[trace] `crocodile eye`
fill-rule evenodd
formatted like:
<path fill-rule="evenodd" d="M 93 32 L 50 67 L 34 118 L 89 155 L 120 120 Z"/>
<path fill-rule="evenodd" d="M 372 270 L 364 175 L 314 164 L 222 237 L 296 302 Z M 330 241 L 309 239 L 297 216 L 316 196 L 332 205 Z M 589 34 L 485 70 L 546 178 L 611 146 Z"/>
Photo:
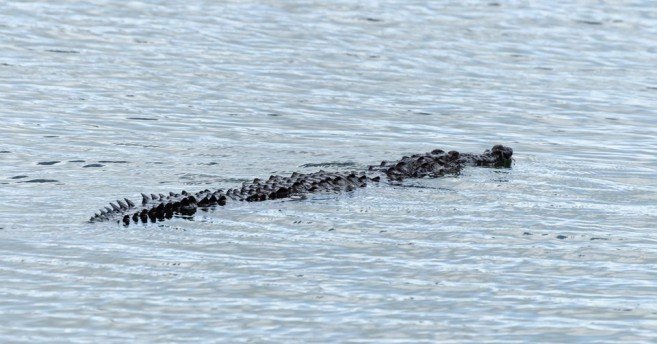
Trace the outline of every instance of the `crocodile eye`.
<path fill-rule="evenodd" d="M 454 160 L 459 158 L 460 154 L 458 151 L 451 151 L 447 153 L 450 160 Z"/>

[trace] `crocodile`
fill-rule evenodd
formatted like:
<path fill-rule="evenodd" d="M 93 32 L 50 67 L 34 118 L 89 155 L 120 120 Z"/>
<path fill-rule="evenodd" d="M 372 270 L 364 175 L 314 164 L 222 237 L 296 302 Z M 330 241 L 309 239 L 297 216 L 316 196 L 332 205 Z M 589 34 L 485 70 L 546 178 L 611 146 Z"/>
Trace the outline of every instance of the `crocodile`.
<path fill-rule="evenodd" d="M 384 181 L 394 184 L 410 178 L 432 178 L 459 174 L 463 167 L 470 166 L 505 168 L 511 167 L 513 151 L 509 146 L 496 145 L 480 154 L 462 153 L 437 149 L 426 153 L 403 157 L 394 161 L 383 161 L 377 165 L 370 165 L 365 171 L 345 171 L 327 172 L 322 170 L 312 173 L 301 173 L 295 172 L 288 176 L 272 175 L 267 179 L 255 179 L 236 188 L 212 190 L 208 189 L 193 193 L 186 192 L 163 194 L 143 194 L 139 205 L 126 198 L 112 202 L 90 218 L 89 222 L 116 221 L 126 226 L 132 223 L 142 223 L 162 221 L 176 216 L 187 217 L 194 215 L 198 209 L 207 209 L 237 201 L 256 202 L 279 199 L 287 199 L 316 193 L 339 192 L 346 192 Z"/>

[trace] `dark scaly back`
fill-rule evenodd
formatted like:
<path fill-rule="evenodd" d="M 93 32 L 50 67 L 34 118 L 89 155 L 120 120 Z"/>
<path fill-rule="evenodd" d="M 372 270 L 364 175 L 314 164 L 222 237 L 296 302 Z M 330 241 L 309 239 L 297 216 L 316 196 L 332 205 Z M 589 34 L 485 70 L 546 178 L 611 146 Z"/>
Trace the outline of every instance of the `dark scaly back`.
<path fill-rule="evenodd" d="M 511 167 L 513 152 L 511 148 L 500 145 L 496 145 L 492 149 L 484 151 L 482 154 L 460 153 L 456 151 L 452 151 L 446 152 L 440 149 L 436 149 L 430 152 L 403 157 L 399 160 L 393 161 L 382 161 L 379 166 L 370 166 L 369 171 L 379 171 L 386 174 L 389 180 L 394 181 L 399 181 L 410 178 L 434 178 L 443 176 L 449 174 L 458 174 L 464 166 L 503 167 Z"/>

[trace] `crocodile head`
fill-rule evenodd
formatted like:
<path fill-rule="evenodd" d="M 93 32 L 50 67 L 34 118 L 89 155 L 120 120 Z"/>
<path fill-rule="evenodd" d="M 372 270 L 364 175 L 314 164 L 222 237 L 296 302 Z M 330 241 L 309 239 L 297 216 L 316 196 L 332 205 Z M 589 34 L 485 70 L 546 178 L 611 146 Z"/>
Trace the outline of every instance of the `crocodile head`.
<path fill-rule="evenodd" d="M 501 145 L 496 145 L 492 147 L 489 154 L 493 158 L 490 165 L 496 167 L 511 167 L 513 151 L 512 148 Z"/>

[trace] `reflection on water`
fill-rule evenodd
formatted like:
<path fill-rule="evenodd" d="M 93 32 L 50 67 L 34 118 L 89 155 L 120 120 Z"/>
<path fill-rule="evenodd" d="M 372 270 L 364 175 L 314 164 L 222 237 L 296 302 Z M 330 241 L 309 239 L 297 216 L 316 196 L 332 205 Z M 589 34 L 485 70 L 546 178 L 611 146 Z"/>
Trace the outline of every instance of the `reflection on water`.
<path fill-rule="evenodd" d="M 0 3 L 0 133 L 0 296 L 0 338 L 4 341 L 91 340 L 206 341 L 220 337 L 232 342 L 253 339 L 285 341 L 410 340 L 536 341 L 651 341 L 657 322 L 654 225 L 657 211 L 657 131 L 656 16 L 649 1 L 632 5 L 536 2 L 528 4 L 404 1 L 361 3 L 348 1 L 283 3 L 234 1 L 163 4 L 156 2 L 27 3 Z M 119 197 L 135 198 L 140 194 L 234 186 L 252 178 L 299 171 L 360 169 L 383 160 L 439 148 L 479 152 L 497 142 L 514 147 L 516 162 L 511 170 L 467 168 L 460 176 L 373 187 L 342 195 L 315 195 L 308 199 L 232 205 L 183 219 L 125 229 L 116 225 L 84 223 L 99 206 Z"/>

